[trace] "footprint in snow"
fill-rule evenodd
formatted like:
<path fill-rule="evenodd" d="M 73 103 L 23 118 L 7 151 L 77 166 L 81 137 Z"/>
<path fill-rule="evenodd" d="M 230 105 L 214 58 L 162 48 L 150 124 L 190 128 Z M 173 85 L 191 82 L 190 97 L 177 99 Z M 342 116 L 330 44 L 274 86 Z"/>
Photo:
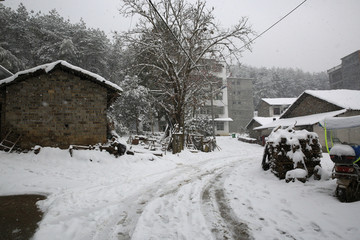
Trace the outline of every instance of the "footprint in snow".
<path fill-rule="evenodd" d="M 318 232 L 322 231 L 321 230 L 320 226 L 313 222 L 310 223 L 310 224 L 314 231 Z"/>

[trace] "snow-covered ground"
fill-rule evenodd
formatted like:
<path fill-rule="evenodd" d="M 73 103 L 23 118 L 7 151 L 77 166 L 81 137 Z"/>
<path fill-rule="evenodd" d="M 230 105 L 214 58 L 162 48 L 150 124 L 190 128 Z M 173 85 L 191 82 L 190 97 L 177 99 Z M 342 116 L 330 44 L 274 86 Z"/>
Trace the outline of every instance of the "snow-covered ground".
<path fill-rule="evenodd" d="M 307 183 L 279 181 L 270 171 L 264 172 L 261 168 L 263 148 L 257 145 L 240 142 L 230 137 L 218 137 L 218 144 L 222 150 L 211 153 L 192 153 L 185 151 L 177 155 L 168 154 L 162 157 L 156 157 L 150 154 L 139 154 L 123 156 L 116 158 L 105 152 L 78 150 L 71 158 L 68 151 L 43 147 L 37 156 L 33 153 L 21 154 L 8 154 L 0 151 L 0 195 L 32 193 L 47 194 L 47 199 L 37 203 L 45 213 L 34 239 L 80 239 L 84 240 L 97 239 L 248 239 L 359 239 L 360 233 L 357 220 L 360 215 L 360 202 L 350 203 L 341 203 L 333 196 L 336 185 L 336 180 L 327 179 L 333 166 L 328 154 L 324 154 L 322 161 L 324 179 L 317 181 L 311 179 Z"/>

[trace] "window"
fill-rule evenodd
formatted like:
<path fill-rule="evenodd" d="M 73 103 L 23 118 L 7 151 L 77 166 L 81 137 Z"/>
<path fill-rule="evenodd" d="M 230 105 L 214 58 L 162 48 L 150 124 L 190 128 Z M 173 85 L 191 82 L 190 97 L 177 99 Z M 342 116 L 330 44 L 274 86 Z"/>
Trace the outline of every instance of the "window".
<path fill-rule="evenodd" d="M 200 114 L 211 114 L 211 107 L 205 106 L 203 106 L 200 110 Z"/>
<path fill-rule="evenodd" d="M 217 122 L 215 122 L 216 130 L 220 130 L 221 131 L 222 130 L 223 132 L 224 128 L 224 122 L 215 121 Z"/>
<path fill-rule="evenodd" d="M 211 106 L 204 106 L 200 108 L 200 114 L 212 115 L 212 111 Z M 213 106 L 213 109 L 214 115 L 224 114 L 224 107 L 222 106 Z"/>
<path fill-rule="evenodd" d="M 278 107 L 274 107 L 274 111 L 273 109 L 274 115 L 280 115 L 280 108 Z"/>
<path fill-rule="evenodd" d="M 224 114 L 224 107 L 222 106 L 214 106 L 214 113 L 217 114 Z"/>
<path fill-rule="evenodd" d="M 221 92 L 215 95 L 214 100 L 223 100 L 223 93 Z"/>

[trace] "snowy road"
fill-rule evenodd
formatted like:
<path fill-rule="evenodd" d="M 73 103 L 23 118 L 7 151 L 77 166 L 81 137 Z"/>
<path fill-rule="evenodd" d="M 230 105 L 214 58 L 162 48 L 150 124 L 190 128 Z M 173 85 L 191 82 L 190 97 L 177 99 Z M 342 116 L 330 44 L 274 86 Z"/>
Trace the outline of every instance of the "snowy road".
<path fill-rule="evenodd" d="M 110 239 L 289 239 L 356 239 L 360 232 L 357 226 L 357 220 L 360 213 L 360 203 L 342 204 L 332 195 L 336 185 L 335 180 L 310 181 L 304 184 L 299 182 L 291 183 L 280 182 L 272 173 L 262 171 L 260 165 L 263 148 L 259 146 L 240 142 L 229 137 L 217 139 L 222 150 L 209 154 L 184 152 L 178 155 L 169 155 L 150 161 L 154 156 L 145 154 L 115 158 L 106 153 L 93 151 L 75 151 L 72 159 L 67 151 L 45 148 L 38 154 L 10 154 L 0 153 L 0 191 L 2 195 L 22 193 L 43 193 L 49 197 L 38 205 L 46 212 L 35 236 L 34 240 L 53 239 L 97 240 Z M 331 162 L 325 154 L 323 165 L 325 176 L 331 172 Z"/>
<path fill-rule="evenodd" d="M 221 178 L 226 177 L 226 173 L 230 171 L 233 166 L 242 163 L 238 156 L 219 159 L 212 159 L 185 166 L 180 166 L 176 176 L 172 176 L 165 181 L 160 181 L 154 198 L 146 205 L 133 235 L 133 239 L 165 239 L 212 239 L 213 237 L 217 239 L 230 239 L 235 236 L 239 236 L 239 226 L 242 225 L 243 236 L 247 236 L 246 232 L 247 230 L 246 225 L 238 221 L 234 221 L 235 217 L 231 213 L 229 203 L 224 195 L 223 182 Z M 247 239 L 243 237 L 239 239 Z"/>
<path fill-rule="evenodd" d="M 214 236 L 217 239 L 223 239 L 235 237 L 234 239 L 247 239 L 243 236 L 248 236 L 246 225 L 238 221 L 234 221 L 235 216 L 231 215 L 229 201 L 224 197 L 223 182 L 219 179 L 226 176 L 225 172 L 229 172 L 233 166 L 241 163 L 238 156 L 233 157 L 228 157 L 216 160 L 212 159 L 205 160 L 190 164 L 178 164 L 174 169 L 156 174 L 161 176 L 159 179 L 152 174 L 148 180 L 143 179 L 138 184 L 143 186 L 133 194 L 128 195 L 122 200 L 117 209 L 112 212 L 113 216 L 112 221 L 105 223 L 106 227 L 102 229 L 98 228 L 96 235 L 93 239 L 197 239 L 210 239 Z M 152 179 L 158 179 L 153 182 Z M 238 235 L 239 231 L 242 235 Z"/>

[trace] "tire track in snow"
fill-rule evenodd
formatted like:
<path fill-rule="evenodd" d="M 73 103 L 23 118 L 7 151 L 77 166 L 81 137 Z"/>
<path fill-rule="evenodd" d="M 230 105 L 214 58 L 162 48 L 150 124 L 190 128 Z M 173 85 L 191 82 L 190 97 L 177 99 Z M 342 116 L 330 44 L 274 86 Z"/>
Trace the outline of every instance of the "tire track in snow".
<path fill-rule="evenodd" d="M 226 200 L 223 189 L 224 180 L 222 180 L 224 171 L 229 169 L 229 167 L 239 161 L 239 156 L 228 156 L 220 161 L 217 159 L 209 159 L 191 164 L 187 165 L 179 165 L 175 171 L 171 171 L 156 181 L 141 187 L 134 193 L 119 200 L 117 208 L 112 211 L 111 215 L 107 217 L 97 224 L 97 228 L 93 233 L 92 240 L 113 239 L 131 239 L 145 208 L 151 203 L 161 199 L 170 198 L 168 199 L 176 198 L 177 193 L 182 189 L 190 185 L 195 192 L 188 192 L 184 194 L 199 195 L 198 204 L 201 209 L 206 205 L 205 210 L 205 216 L 209 221 L 216 222 L 223 222 L 223 226 L 217 226 L 214 231 L 218 231 L 225 234 L 218 238 L 218 234 L 214 234 L 217 239 L 250 239 L 247 230 L 247 226 L 236 218 Z M 216 201 L 206 202 L 206 193 L 215 195 Z M 160 216 L 167 216 L 166 210 L 154 213 Z M 215 208 L 219 214 L 210 215 L 209 213 L 214 211 Z M 191 200 L 193 196 L 182 196 Z"/>
<path fill-rule="evenodd" d="M 168 192 L 165 187 L 160 190 L 164 192 L 157 198 L 153 199 L 141 217 L 134 239 L 142 239 L 143 236 L 148 236 L 148 239 L 248 239 L 252 239 L 248 233 L 247 225 L 239 220 L 232 211 L 225 196 L 223 188 L 224 182 L 222 179 L 224 172 L 228 173 L 229 169 L 237 162 L 241 161 L 238 156 L 229 156 L 219 161 L 211 162 L 211 169 L 205 166 L 195 174 L 193 172 L 191 179 L 179 183 L 178 187 L 174 188 Z M 213 191 L 216 201 L 204 202 L 207 192 L 210 200 Z M 220 179 L 221 184 L 217 185 L 216 184 Z"/>
<path fill-rule="evenodd" d="M 228 170 L 217 175 L 210 181 L 208 186 L 204 190 L 202 196 L 202 208 L 212 232 L 216 239 L 232 239 L 239 240 L 254 239 L 250 236 L 248 227 L 246 223 L 242 222 L 236 215 L 229 204 L 229 202 L 225 195 L 224 190 L 224 177 L 228 174 L 229 170 Z M 233 168 L 233 165 L 228 168 Z"/>
<path fill-rule="evenodd" d="M 131 239 L 138 220 L 147 204 L 154 199 L 161 198 L 167 195 L 170 195 L 176 192 L 183 186 L 189 184 L 195 180 L 196 178 L 211 174 L 211 171 L 201 172 L 196 166 L 188 165 L 180 166 L 177 171 L 173 171 L 155 182 L 148 185 L 144 186 L 135 193 L 126 197 L 118 202 L 119 208 L 97 226 L 96 231 L 91 239 L 95 240 L 112 239 L 117 239 L 126 240 Z M 195 178 L 183 178 L 182 175 L 190 172 Z"/>

